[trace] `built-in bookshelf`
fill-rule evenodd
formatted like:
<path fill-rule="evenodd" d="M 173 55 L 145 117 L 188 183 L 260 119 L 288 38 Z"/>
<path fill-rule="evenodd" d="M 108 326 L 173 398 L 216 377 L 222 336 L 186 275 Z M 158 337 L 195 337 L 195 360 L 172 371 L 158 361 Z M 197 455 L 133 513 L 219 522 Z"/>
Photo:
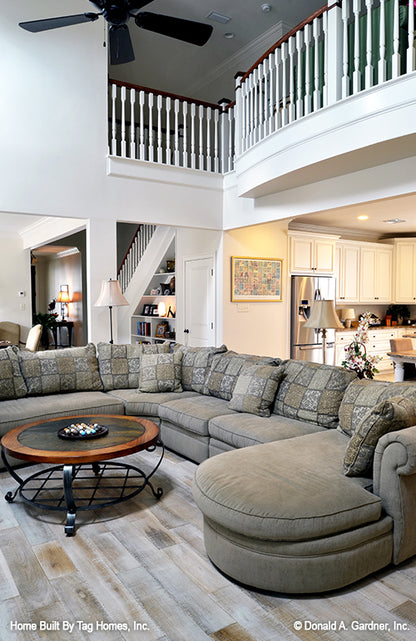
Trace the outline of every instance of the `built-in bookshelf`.
<path fill-rule="evenodd" d="M 131 321 L 131 343 L 176 342 L 176 311 L 175 258 L 175 248 L 174 240 L 162 260 L 156 273 L 152 276 L 144 294 L 140 300 Z"/>

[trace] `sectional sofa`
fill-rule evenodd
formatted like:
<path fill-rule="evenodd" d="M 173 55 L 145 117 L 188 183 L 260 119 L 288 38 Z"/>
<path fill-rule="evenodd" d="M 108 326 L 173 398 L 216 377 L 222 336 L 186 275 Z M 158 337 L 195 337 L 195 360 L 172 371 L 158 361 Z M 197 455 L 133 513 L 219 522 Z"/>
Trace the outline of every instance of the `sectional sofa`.
<path fill-rule="evenodd" d="M 237 581 L 260 588 L 288 593 L 321 592 L 342 587 L 390 564 L 398 564 L 416 553 L 416 384 L 359 380 L 354 372 L 327 365 L 242 354 L 220 347 L 201 348 L 161 345 L 100 345 L 33 353 L 10 348 L 0 351 L 0 435 L 23 422 L 68 414 L 101 413 L 145 416 L 160 425 L 162 439 L 166 446 L 198 463 L 192 492 L 204 518 L 204 536 L 208 555 L 218 568 Z"/>

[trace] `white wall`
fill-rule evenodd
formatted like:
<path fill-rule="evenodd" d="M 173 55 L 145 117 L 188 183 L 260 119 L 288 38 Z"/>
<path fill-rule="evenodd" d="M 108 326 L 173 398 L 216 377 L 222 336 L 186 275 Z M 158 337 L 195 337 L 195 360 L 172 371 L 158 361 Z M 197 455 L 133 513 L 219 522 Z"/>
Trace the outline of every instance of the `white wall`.
<path fill-rule="evenodd" d="M 30 264 L 30 252 L 23 249 L 23 242 L 19 235 L 14 233 L 6 234 L 0 234 L 0 320 L 16 322 L 21 325 L 21 340 L 25 340 L 28 330 L 32 326 L 31 317 L 31 287 Z M 19 297 L 18 295 L 19 290 L 25 292 L 25 297 Z"/>
<path fill-rule="evenodd" d="M 287 224 L 283 222 L 274 222 L 225 232 L 223 242 L 224 250 L 223 254 L 224 264 L 223 297 L 223 339 L 228 348 L 240 352 L 280 357 L 285 358 L 289 356 L 289 309 L 287 237 Z M 239 304 L 231 301 L 231 256 L 245 256 L 261 258 L 279 258 L 283 260 L 282 283 L 282 302 L 254 303 Z"/>
<path fill-rule="evenodd" d="M 116 169 L 108 176 L 107 91 L 107 48 L 103 48 L 104 20 L 33 34 L 18 27 L 18 22 L 65 14 L 68 8 L 63 1 L 58 12 L 56 0 L 22 0 L 15 2 L 0 0 L 0 39 L 2 46 L 0 73 L 3 99 L 0 103 L 0 119 L 5 125 L 2 134 L 2 153 L 0 159 L 0 211 L 83 218 L 93 218 L 168 224 L 221 227 L 221 189 L 202 186 L 198 178 L 186 189 L 169 179 L 169 168 L 161 171 L 155 165 L 150 176 L 151 167 L 143 166 L 141 172 L 133 177 L 119 177 Z M 69 14 L 82 13 L 91 8 L 85 0 L 71 0 Z"/>

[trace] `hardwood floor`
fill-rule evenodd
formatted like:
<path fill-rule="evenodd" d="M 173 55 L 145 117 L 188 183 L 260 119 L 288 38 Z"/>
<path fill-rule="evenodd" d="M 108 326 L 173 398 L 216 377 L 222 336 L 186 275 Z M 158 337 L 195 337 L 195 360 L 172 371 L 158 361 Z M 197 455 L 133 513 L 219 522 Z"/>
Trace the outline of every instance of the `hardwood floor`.
<path fill-rule="evenodd" d="M 196 465 L 168 451 L 154 483 L 164 488 L 164 496 L 158 502 L 147 489 L 134 499 L 104 510 L 78 513 L 76 535 L 70 539 L 63 534 L 63 514 L 38 510 L 23 503 L 19 497 L 12 505 L 0 499 L 0 641 L 34 641 L 46 639 L 53 641 L 227 641 L 409 641 L 416 638 L 416 557 L 397 568 L 389 568 L 348 588 L 320 596 L 289 596 L 259 592 L 234 584 L 215 569 L 206 556 L 203 542 L 201 514 L 192 499 L 190 488 Z M 146 469 L 150 469 L 154 454 L 143 453 L 128 457 Z M 14 488 L 15 483 L 4 471 L 0 476 L 0 494 Z M 368 626 L 384 624 L 387 630 L 353 629 L 352 621 Z"/>

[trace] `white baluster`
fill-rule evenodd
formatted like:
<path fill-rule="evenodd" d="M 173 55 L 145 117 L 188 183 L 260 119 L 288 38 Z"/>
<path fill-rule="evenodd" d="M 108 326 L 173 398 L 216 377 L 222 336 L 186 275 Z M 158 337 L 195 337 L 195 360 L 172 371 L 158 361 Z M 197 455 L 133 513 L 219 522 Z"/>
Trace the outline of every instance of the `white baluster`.
<path fill-rule="evenodd" d="M 349 39 L 348 36 L 348 24 L 350 9 L 350 0 L 343 0 L 342 5 L 343 38 L 343 66 L 342 89 L 342 97 L 343 99 L 349 96 L 350 90 L 349 91 L 350 83 L 349 71 L 348 50 Z"/>
<path fill-rule="evenodd" d="M 326 12 L 322 15 L 323 33 L 324 61 L 324 73 L 323 96 L 323 106 L 328 106 L 328 12 Z"/>
<path fill-rule="evenodd" d="M 163 160 L 162 139 L 162 113 L 163 99 L 161 95 L 158 95 L 157 98 L 157 162 L 162 164 Z"/>
<path fill-rule="evenodd" d="M 295 36 L 290 36 L 288 45 L 289 51 L 289 123 L 293 122 L 296 118 L 295 97 L 294 83 L 295 77 L 294 59 L 295 49 Z"/>
<path fill-rule="evenodd" d="M 281 93 L 280 89 L 281 85 L 281 48 L 276 48 L 274 55 L 275 79 L 275 108 L 275 124 L 274 128 L 276 132 L 282 125 L 280 107 Z"/>
<path fill-rule="evenodd" d="M 180 163 L 179 150 L 179 112 L 180 104 L 178 99 L 175 99 L 174 102 L 174 165 L 178 167 Z"/>
<path fill-rule="evenodd" d="M 303 99 L 302 95 L 303 89 L 303 67 L 302 52 L 303 48 L 304 36 L 303 31 L 299 30 L 296 34 L 296 44 L 297 66 L 297 89 L 296 112 L 296 118 L 298 119 L 303 116 Z"/>
<path fill-rule="evenodd" d="M 167 96 L 166 101 L 166 164 L 169 165 L 171 164 L 171 154 L 170 133 L 170 120 L 171 102 L 171 98 Z"/>
<path fill-rule="evenodd" d="M 232 171 L 234 165 L 233 158 L 234 160 L 233 148 L 233 144 L 235 128 L 234 113 L 234 108 L 228 108 L 228 117 L 229 125 L 228 129 L 229 133 L 228 146 L 228 171 Z M 234 122 L 234 128 L 232 127 Z"/>
<path fill-rule="evenodd" d="M 270 95 L 270 84 L 269 63 L 269 59 L 267 58 L 262 62 L 263 86 L 264 90 L 263 95 L 263 115 L 262 113 L 263 129 L 261 135 L 263 139 L 268 135 L 269 119 Z"/>
<path fill-rule="evenodd" d="M 247 80 L 248 84 L 248 103 L 247 124 L 248 128 L 247 132 L 248 134 L 247 139 L 248 149 L 253 145 L 254 135 L 253 137 L 254 121 L 254 91 L 253 87 L 254 83 L 254 78 L 253 73 L 248 76 Z"/>
<path fill-rule="evenodd" d="M 111 154 L 115 156 L 117 155 L 117 129 L 116 110 L 117 88 L 116 84 L 112 84 L 112 131 L 111 150 Z"/>
<path fill-rule="evenodd" d="M 188 104 L 185 100 L 182 104 L 183 129 L 183 142 L 182 140 L 183 146 L 182 152 L 183 160 L 183 166 L 188 168 L 188 160 L 187 137 L 187 116 Z"/>
<path fill-rule="evenodd" d="M 413 1 L 409 0 L 408 17 L 408 45 L 406 63 L 406 72 L 409 73 L 415 70 L 415 59 L 414 32 L 415 28 L 414 19 L 414 10 Z"/>
<path fill-rule="evenodd" d="M 288 46 L 287 42 L 283 42 L 281 47 L 282 65 L 282 113 L 281 117 L 282 127 L 289 123 L 288 122 L 287 97 L 288 93 L 287 62 Z"/>
<path fill-rule="evenodd" d="M 154 160 L 154 143 L 153 120 L 153 111 L 154 97 L 153 93 L 148 93 L 148 112 L 149 128 L 148 151 L 148 160 L 153 163 Z"/>
<path fill-rule="evenodd" d="M 130 158 L 136 158 L 135 145 L 135 117 L 134 110 L 136 94 L 135 89 L 131 88 L 130 91 Z"/>
<path fill-rule="evenodd" d="M 386 46 L 385 19 L 385 0 L 380 0 L 380 10 L 379 41 L 379 50 L 378 73 L 378 84 L 384 83 L 387 78 Z"/>
<path fill-rule="evenodd" d="M 206 171 L 212 171 L 211 164 L 211 125 L 211 119 L 212 111 L 211 107 L 207 107 L 206 114 Z"/>
<path fill-rule="evenodd" d="M 145 160 L 145 143 L 144 122 L 144 111 L 145 97 L 145 93 L 142 89 L 139 93 L 139 160 Z"/>
<path fill-rule="evenodd" d="M 194 169 L 196 168 L 196 159 L 195 136 L 195 125 L 196 107 L 195 103 L 191 103 L 190 117 L 191 119 L 191 141 L 190 145 L 191 151 L 191 168 Z"/>
<path fill-rule="evenodd" d="M 392 68 L 392 78 L 397 78 L 400 74 L 400 67 L 401 63 L 399 49 L 399 0 L 394 0 L 394 7 L 393 30 L 393 45 Z"/>
<path fill-rule="evenodd" d="M 220 114 L 218 109 L 215 109 L 214 112 L 214 168 L 214 172 L 217 173 L 220 171 L 219 160 L 219 122 Z"/>
<path fill-rule="evenodd" d="M 372 63 L 372 12 L 373 0 L 366 0 L 367 18 L 366 45 L 366 56 L 365 79 L 365 88 L 367 89 L 373 86 L 374 82 L 374 69 Z"/>
<path fill-rule="evenodd" d="M 199 169 L 202 170 L 204 169 L 204 155 L 203 150 L 204 152 L 203 139 L 203 117 L 204 113 L 203 106 L 199 104 L 199 161 Z"/>
<path fill-rule="evenodd" d="M 273 51 L 268 58 L 268 109 L 267 114 L 268 118 L 267 129 L 267 134 L 271 134 L 273 131 L 274 118 L 273 117 L 273 103 L 275 95 L 274 81 L 275 77 L 274 61 L 275 59 Z"/>
<path fill-rule="evenodd" d="M 240 89 L 236 91 L 236 98 L 241 95 L 241 150 L 239 151 L 244 152 L 247 148 L 247 140 L 248 106 L 248 96 L 247 92 L 248 86 L 248 78 L 242 84 Z"/>
<path fill-rule="evenodd" d="M 257 89 L 256 94 L 258 97 L 258 122 L 257 127 L 256 138 L 257 142 L 263 139 L 263 121 L 264 113 L 263 109 L 264 99 L 263 85 L 264 81 L 263 65 L 261 63 L 257 68 Z"/>
<path fill-rule="evenodd" d="M 355 94 L 361 90 L 361 73 L 359 68 L 360 60 L 360 47 L 359 24 L 359 16 L 361 5 L 361 0 L 353 0 L 354 26 L 354 60 L 353 83 L 353 94 Z"/>
<path fill-rule="evenodd" d="M 121 89 L 121 156 L 126 157 L 127 144 L 126 141 L 126 116 L 125 112 L 126 108 L 126 88 L 124 85 Z"/>
<path fill-rule="evenodd" d="M 305 85 L 304 108 L 304 114 L 307 115 L 311 113 L 312 109 L 311 81 L 310 66 L 310 59 L 311 37 L 311 28 L 310 24 L 306 24 L 304 32 L 305 52 Z"/>
<path fill-rule="evenodd" d="M 319 39 L 321 31 L 321 22 L 318 18 L 314 18 L 312 27 L 313 29 L 314 53 L 314 81 L 313 104 L 313 110 L 314 112 L 321 108 L 321 92 L 319 88 L 320 82 L 319 57 Z"/>

